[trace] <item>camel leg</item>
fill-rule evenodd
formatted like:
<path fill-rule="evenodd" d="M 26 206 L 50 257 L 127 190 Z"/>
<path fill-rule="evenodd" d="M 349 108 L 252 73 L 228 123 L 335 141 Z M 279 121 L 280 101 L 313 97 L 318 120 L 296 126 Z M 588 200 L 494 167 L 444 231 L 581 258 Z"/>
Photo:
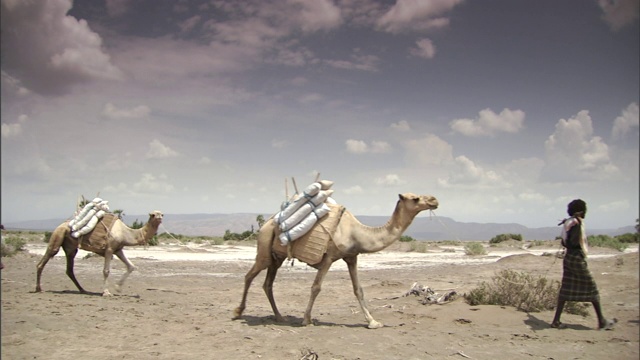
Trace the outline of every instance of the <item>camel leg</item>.
<path fill-rule="evenodd" d="M 267 274 L 264 282 L 263 289 L 269 301 L 271 306 L 274 313 L 275 319 L 278 322 L 284 322 L 284 319 L 278 310 L 275 301 L 273 293 L 273 284 L 276 277 L 277 271 L 284 261 L 284 258 L 277 258 L 269 265 Z"/>
<path fill-rule="evenodd" d="M 265 223 L 259 231 L 257 242 L 257 251 L 255 263 L 245 276 L 244 288 L 241 303 L 234 311 L 234 315 L 232 319 L 239 319 L 245 309 L 249 289 L 254 278 L 263 270 L 271 266 L 273 260 L 271 251 L 272 243 L 274 239 L 274 232 L 276 227 L 275 222 L 271 219 Z M 275 279 L 275 272 L 273 276 Z"/>
<path fill-rule="evenodd" d="M 55 229 L 51 235 L 47 248 L 44 255 L 37 265 L 37 273 L 36 292 L 42 292 L 41 283 L 41 276 L 44 268 L 48 261 L 55 256 L 58 252 L 64 241 L 66 234 L 69 230 L 66 224 L 62 224 Z"/>
<path fill-rule="evenodd" d="M 269 266 L 269 264 L 265 264 L 258 261 L 256 261 L 252 267 L 245 276 L 244 289 L 242 299 L 240 304 L 234 311 L 234 317 L 231 319 L 239 319 L 241 316 L 246 306 L 246 302 L 248 294 L 249 289 L 254 278 L 263 270 Z"/>
<path fill-rule="evenodd" d="M 66 242 L 63 245 L 63 250 L 65 251 L 67 264 L 66 274 L 72 281 L 76 286 L 81 293 L 85 294 L 86 292 L 79 283 L 76 278 L 74 272 L 74 263 L 75 257 L 78 251 L 77 245 Z"/>
<path fill-rule="evenodd" d="M 103 288 L 103 292 L 102 296 L 112 296 L 108 289 L 108 278 L 110 273 L 111 263 L 113 253 L 112 250 L 108 249 L 105 252 L 104 257 L 103 278 L 104 276 Z"/>
<path fill-rule="evenodd" d="M 303 320 L 302 325 L 305 326 L 312 324 L 311 319 L 311 312 L 316 298 L 321 290 L 321 286 L 325 276 L 329 270 L 333 262 L 332 259 L 325 255 L 325 257 L 322 261 L 322 263 L 318 269 L 317 275 L 311 288 L 311 293 L 309 301 L 307 307 L 305 311 Z"/>
<path fill-rule="evenodd" d="M 59 250 L 60 244 L 56 245 L 49 244 L 44 255 L 37 265 L 37 275 L 36 292 L 42 292 L 41 283 L 41 276 L 44 268 L 48 261 L 57 254 Z"/>
<path fill-rule="evenodd" d="M 125 255 L 122 248 L 115 253 L 115 255 L 126 265 L 127 269 L 127 270 L 123 275 L 120 280 L 116 283 L 115 288 L 117 292 L 121 292 L 121 288 L 124 283 L 128 277 L 136 268 L 131 262 Z"/>
<path fill-rule="evenodd" d="M 358 277 L 357 264 L 357 255 L 352 257 L 342 259 L 347 263 L 347 264 L 352 283 L 354 293 L 359 303 L 365 317 L 368 323 L 368 328 L 375 329 L 383 327 L 384 325 L 373 318 L 368 309 L 366 303 L 364 299 L 364 293 L 359 281 Z"/>

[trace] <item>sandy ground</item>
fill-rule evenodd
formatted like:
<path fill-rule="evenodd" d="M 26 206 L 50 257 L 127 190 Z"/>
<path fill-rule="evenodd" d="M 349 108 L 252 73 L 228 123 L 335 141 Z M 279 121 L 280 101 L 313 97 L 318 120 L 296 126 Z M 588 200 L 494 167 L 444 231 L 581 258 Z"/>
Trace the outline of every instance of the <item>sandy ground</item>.
<path fill-rule="evenodd" d="M 352 290 L 348 273 L 343 262 L 337 262 L 327 276 L 313 310 L 314 326 L 300 326 L 316 270 L 301 263 L 285 264 L 278 274 L 274 290 L 279 309 L 289 322 L 277 324 L 261 287 L 265 271 L 257 277 L 250 291 L 243 319 L 231 320 L 233 310 L 240 301 L 245 273 L 253 263 L 256 248 L 237 246 L 167 246 L 148 248 L 131 248 L 125 251 L 139 269 L 131 275 L 120 294 L 110 297 L 101 297 L 103 259 L 81 252 L 76 259 L 76 275 L 83 286 L 94 294 L 81 295 L 65 274 L 65 261 L 62 252 L 48 263 L 43 274 L 43 293 L 35 293 L 35 269 L 46 244 L 29 244 L 28 251 L 3 260 L 6 269 L 2 270 L 1 357 L 8 359 L 298 359 L 311 352 L 324 359 L 639 359 L 639 273 L 637 248 L 624 254 L 611 250 L 593 249 L 589 264 L 599 286 L 605 315 L 619 321 L 614 331 L 598 331 L 596 318 L 591 309 L 588 317 L 565 314 L 562 320 L 569 328 L 560 330 L 548 328 L 553 312 L 525 313 L 510 307 L 469 305 L 461 298 L 442 305 L 422 305 L 418 297 L 404 295 L 415 282 L 441 292 L 453 290 L 464 293 L 491 279 L 498 270 L 511 269 L 556 279 L 561 277 L 561 260 L 551 256 L 538 256 L 558 248 L 490 248 L 487 256 L 467 257 L 459 247 L 431 247 L 427 253 L 402 252 L 399 247 L 359 257 L 360 278 L 371 314 L 386 327 L 374 330 L 368 329 Z M 123 264 L 114 258 L 111 285 L 125 272 Z"/>

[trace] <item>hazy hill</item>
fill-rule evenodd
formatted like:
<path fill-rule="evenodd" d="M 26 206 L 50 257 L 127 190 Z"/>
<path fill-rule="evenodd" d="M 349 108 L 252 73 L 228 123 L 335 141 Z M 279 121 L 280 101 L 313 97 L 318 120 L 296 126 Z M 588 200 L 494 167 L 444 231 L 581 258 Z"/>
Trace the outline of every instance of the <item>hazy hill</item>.
<path fill-rule="evenodd" d="M 447 217 L 431 217 L 420 214 L 414 221 L 405 234 L 419 240 L 489 240 L 499 234 L 508 233 L 521 234 L 525 240 L 551 240 L 560 234 L 560 228 L 556 226 L 537 228 L 531 228 L 515 223 L 469 223 L 459 222 Z M 166 214 L 160 231 L 193 236 L 222 236 L 226 230 L 239 233 L 249 230 L 257 230 L 257 225 L 256 219 L 259 214 L 241 213 L 233 214 Z M 3 224 L 8 230 L 15 229 L 47 231 L 51 231 L 66 219 L 49 219 L 9 223 Z M 613 236 L 636 231 L 634 226 L 630 226 L 616 229 L 588 229 L 588 234 L 593 235 L 600 234 Z M 357 218 L 364 224 L 371 226 L 382 226 L 388 221 L 388 216 L 362 216 Z M 125 215 L 124 222 L 130 226 L 135 220 L 146 222 L 149 215 Z M 272 214 L 263 214 L 264 219 L 268 219 Z"/>

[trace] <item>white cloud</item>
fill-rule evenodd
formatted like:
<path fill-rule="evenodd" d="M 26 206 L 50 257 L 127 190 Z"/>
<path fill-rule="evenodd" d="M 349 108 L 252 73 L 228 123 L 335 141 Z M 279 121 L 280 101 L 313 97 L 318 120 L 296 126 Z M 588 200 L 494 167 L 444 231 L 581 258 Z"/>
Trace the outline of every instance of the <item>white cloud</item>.
<path fill-rule="evenodd" d="M 151 111 L 150 108 L 144 105 L 140 105 L 132 108 L 125 108 L 119 109 L 111 103 L 107 103 L 103 110 L 102 115 L 110 119 L 116 120 L 125 119 L 136 119 L 148 117 Z"/>
<path fill-rule="evenodd" d="M 351 70 L 357 70 L 373 72 L 377 72 L 380 61 L 379 57 L 372 55 L 360 54 L 358 50 L 357 52 L 351 55 L 349 60 L 325 60 L 325 63 L 332 67 L 340 69 Z"/>
<path fill-rule="evenodd" d="M 387 186 L 392 186 L 401 185 L 406 183 L 406 181 L 402 180 L 399 175 L 395 174 L 388 174 L 383 177 L 380 177 L 375 179 L 375 183 L 378 185 Z"/>
<path fill-rule="evenodd" d="M 90 29 L 86 21 L 67 15 L 72 6 L 72 0 L 51 0 L 49 1 L 3 1 L 2 22 L 2 35 L 3 49 L 7 48 L 13 51 L 3 51 L 3 69 L 13 75 L 20 73 L 19 80 L 32 91 L 43 94 L 60 94 L 68 92 L 69 88 L 75 84 L 98 79 L 118 80 L 123 78 L 122 72 L 111 63 L 110 56 L 103 50 L 101 37 Z"/>
<path fill-rule="evenodd" d="M 593 136 L 592 121 L 588 111 L 583 110 L 568 120 L 560 119 L 556 125 L 554 133 L 545 141 L 547 163 L 543 171 L 544 178 L 549 181 L 565 181 L 599 179 L 606 178 L 618 172 L 618 168 L 611 162 L 608 147 L 599 136 Z"/>
<path fill-rule="evenodd" d="M 437 165 L 452 161 L 452 146 L 448 143 L 437 136 L 432 134 L 428 134 L 423 137 L 424 138 L 408 140 L 405 144 L 406 155 L 405 156 L 410 166 L 422 166 Z"/>
<path fill-rule="evenodd" d="M 383 15 L 377 20 L 377 25 L 381 30 L 393 33 L 397 33 L 411 31 L 422 31 L 446 27 L 449 23 L 449 19 L 440 15 L 450 11 L 457 5 L 463 1 L 461 0 L 423 1 L 415 0 L 397 0 L 395 4 Z"/>
<path fill-rule="evenodd" d="M 426 38 L 416 41 L 416 48 L 411 48 L 410 53 L 414 56 L 421 57 L 426 59 L 430 59 L 434 57 L 436 52 L 436 49 L 431 40 Z"/>
<path fill-rule="evenodd" d="M 640 2 L 637 0 L 598 0 L 598 3 L 604 13 L 602 17 L 605 22 L 616 32 L 625 26 L 631 24 L 637 20 L 638 18 L 640 7 Z"/>
<path fill-rule="evenodd" d="M 486 170 L 465 156 L 462 155 L 455 158 L 452 170 L 447 178 L 439 178 L 438 182 L 442 187 L 461 186 L 490 187 L 495 187 L 506 188 L 512 185 L 505 181 L 499 174 L 492 170 Z"/>
<path fill-rule="evenodd" d="M 410 125 L 406 120 L 402 120 L 396 123 L 392 123 L 390 126 L 392 129 L 403 132 L 410 131 L 411 129 Z"/>
<path fill-rule="evenodd" d="M 288 141 L 287 140 L 277 139 L 273 139 L 271 142 L 271 147 L 279 149 L 284 148 L 288 145 Z"/>
<path fill-rule="evenodd" d="M 477 120 L 467 119 L 457 119 L 450 122 L 451 129 L 464 135 L 473 137 L 478 136 L 492 136 L 499 132 L 515 133 L 522 129 L 525 117 L 525 113 L 520 110 L 512 110 L 505 108 L 498 114 L 494 113 L 491 109 L 485 109 L 479 112 L 479 116 Z"/>
<path fill-rule="evenodd" d="M 598 210 L 599 210 L 606 213 L 607 212 L 617 212 L 621 210 L 627 210 L 631 207 L 628 200 L 619 200 L 617 201 L 613 201 L 608 203 L 602 204 L 598 206 Z"/>
<path fill-rule="evenodd" d="M 371 145 L 369 145 L 364 141 L 360 140 L 348 139 L 346 143 L 347 152 L 356 154 L 373 153 L 387 153 L 391 151 L 391 146 L 387 142 L 381 141 L 372 141 Z"/>
<path fill-rule="evenodd" d="M 14 123 L 2 123 L 1 128 L 1 134 L 2 138 L 9 138 L 19 136 L 22 132 L 22 125 L 29 119 L 28 116 L 23 114 L 18 117 L 18 122 Z"/>
<path fill-rule="evenodd" d="M 149 173 L 145 173 L 139 181 L 133 184 L 133 189 L 139 193 L 161 195 L 166 193 L 173 192 L 174 186 L 165 181 L 167 176 L 161 175 L 157 177 Z"/>
<path fill-rule="evenodd" d="M 149 145 L 149 149 L 146 155 L 147 158 L 155 158 L 157 159 L 174 157 L 178 156 L 178 153 L 169 147 L 161 143 L 158 139 L 154 139 Z"/>
<path fill-rule="evenodd" d="M 348 195 L 356 194 L 360 194 L 364 193 L 364 189 L 360 186 L 359 185 L 355 185 L 345 189 L 343 192 Z"/>
<path fill-rule="evenodd" d="M 631 103 L 627 108 L 623 110 L 621 115 L 614 120 L 612 131 L 612 137 L 615 139 L 621 139 L 623 136 L 631 131 L 631 129 L 639 127 L 639 107 L 637 103 Z"/>

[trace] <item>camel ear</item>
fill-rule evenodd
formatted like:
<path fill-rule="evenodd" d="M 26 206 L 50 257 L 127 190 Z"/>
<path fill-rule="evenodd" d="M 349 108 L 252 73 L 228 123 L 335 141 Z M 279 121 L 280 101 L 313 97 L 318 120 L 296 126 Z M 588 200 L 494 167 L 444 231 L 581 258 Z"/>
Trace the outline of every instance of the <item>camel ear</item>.
<path fill-rule="evenodd" d="M 398 194 L 400 200 L 404 200 L 405 199 L 403 195 L 402 194 Z"/>

